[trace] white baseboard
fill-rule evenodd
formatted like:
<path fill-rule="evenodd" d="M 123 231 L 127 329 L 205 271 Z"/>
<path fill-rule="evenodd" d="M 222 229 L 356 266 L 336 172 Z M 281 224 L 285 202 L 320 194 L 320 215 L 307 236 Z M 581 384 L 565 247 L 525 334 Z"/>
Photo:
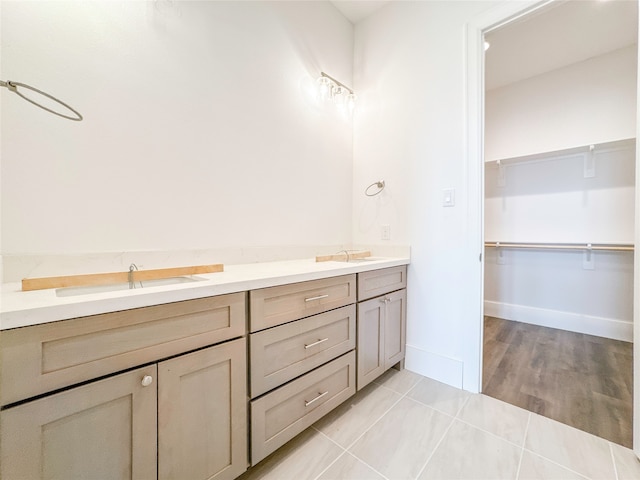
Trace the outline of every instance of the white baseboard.
<path fill-rule="evenodd" d="M 423 350 L 407 344 L 406 351 L 405 368 L 419 374 L 458 388 L 463 388 L 463 362 L 459 360 L 454 359 Z"/>
<path fill-rule="evenodd" d="M 633 322 L 608 318 L 540 308 L 489 301 L 484 301 L 484 314 L 488 316 L 570 331 L 619 340 L 633 342 Z"/>

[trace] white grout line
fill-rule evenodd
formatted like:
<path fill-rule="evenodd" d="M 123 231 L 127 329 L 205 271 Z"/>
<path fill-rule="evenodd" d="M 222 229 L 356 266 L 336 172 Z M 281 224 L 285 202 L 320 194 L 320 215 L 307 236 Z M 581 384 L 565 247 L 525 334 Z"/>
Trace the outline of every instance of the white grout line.
<path fill-rule="evenodd" d="M 591 480 L 590 477 L 585 476 L 585 475 L 574 470 L 570 468 L 565 465 L 559 463 L 531 450 L 524 448 L 523 450 L 535 456 L 543 459 L 549 462 L 582 478 L 586 480 Z"/>
<path fill-rule="evenodd" d="M 390 480 L 385 475 L 380 472 L 371 465 L 361 459 L 351 452 L 346 451 L 346 454 L 351 456 L 357 460 L 359 462 L 363 464 L 386 480 Z"/>
<path fill-rule="evenodd" d="M 342 457 L 347 454 L 347 452 L 343 450 L 343 452 L 333 461 L 318 474 L 313 480 L 317 480 Z"/>
<path fill-rule="evenodd" d="M 524 436 L 522 440 L 522 444 L 521 449 L 520 456 L 516 473 L 516 475 L 515 479 L 518 480 L 520 476 L 521 467 L 525 449 L 526 440 L 530 423 L 531 419 L 531 414 L 529 411 L 527 418 L 527 423 L 525 429 Z"/>
<path fill-rule="evenodd" d="M 388 409 L 384 411 L 380 417 L 378 418 L 367 428 L 352 442 L 346 447 L 346 451 L 350 449 L 370 430 L 393 408 L 404 398 L 406 397 L 408 393 L 412 391 L 421 381 L 420 379 L 419 381 L 403 394 L 401 394 L 395 390 L 382 386 L 384 385 L 376 384 L 380 387 L 382 387 L 401 395 Z"/>
<path fill-rule="evenodd" d="M 456 418 L 459 422 L 469 426 L 486 434 L 495 438 L 503 441 L 515 447 L 520 449 L 524 448 L 524 445 L 518 444 L 503 437 L 493 432 L 484 429 L 467 421 L 463 420 L 459 418 Z"/>
<path fill-rule="evenodd" d="M 613 465 L 615 477 L 616 480 L 619 480 L 619 476 L 618 474 L 617 467 L 614 454 L 613 451 L 613 447 L 611 442 L 609 442 L 609 447 L 611 458 Z"/>
<path fill-rule="evenodd" d="M 420 477 L 424 471 L 434 455 L 449 432 L 457 418 L 453 417 L 449 425 L 444 432 L 442 436 L 431 453 L 427 459 L 425 463 L 417 474 L 416 479 L 420 478 Z"/>
<path fill-rule="evenodd" d="M 358 457 L 353 453 L 349 451 L 356 443 L 384 417 L 387 413 L 413 390 L 421 380 L 419 380 L 403 394 L 386 386 L 379 383 L 375 382 L 377 388 L 384 388 L 401 396 L 394 402 L 367 428 L 352 442 L 345 448 L 336 442 L 313 425 L 312 427 L 318 432 L 340 447 L 344 452 L 317 476 L 315 480 L 316 480 L 340 458 L 344 456 L 345 453 L 350 455 L 378 474 L 386 480 L 388 480 L 386 476 L 379 472 L 374 467 Z"/>

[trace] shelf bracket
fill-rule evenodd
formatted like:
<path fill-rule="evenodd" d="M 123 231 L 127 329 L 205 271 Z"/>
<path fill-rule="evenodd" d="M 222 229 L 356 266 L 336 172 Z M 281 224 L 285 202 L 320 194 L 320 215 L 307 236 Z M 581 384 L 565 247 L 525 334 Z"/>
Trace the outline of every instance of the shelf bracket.
<path fill-rule="evenodd" d="M 501 160 L 497 160 L 496 162 L 498 169 L 498 176 L 497 183 L 498 187 L 505 187 L 506 185 L 506 171 L 505 167 L 502 163 Z"/>
<path fill-rule="evenodd" d="M 595 178 L 595 145 L 589 145 L 589 151 L 584 157 L 584 178 Z"/>
<path fill-rule="evenodd" d="M 496 262 L 499 265 L 503 265 L 506 263 L 504 255 L 504 251 L 501 247 L 500 242 L 496 242 L 497 255 Z"/>
<path fill-rule="evenodd" d="M 583 253 L 583 269 L 588 270 L 595 270 L 595 255 L 592 249 L 592 243 L 587 244 L 587 249 Z"/>

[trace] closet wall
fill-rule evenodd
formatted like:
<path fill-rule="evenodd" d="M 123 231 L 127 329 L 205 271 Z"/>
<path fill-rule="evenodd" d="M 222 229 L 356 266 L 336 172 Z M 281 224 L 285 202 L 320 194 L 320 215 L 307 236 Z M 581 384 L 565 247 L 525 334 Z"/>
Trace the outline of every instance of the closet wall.
<path fill-rule="evenodd" d="M 485 241 L 559 243 L 633 243 L 634 233 L 635 155 L 636 45 L 487 92 L 486 101 Z M 485 314 L 492 316 L 624 340 L 632 341 L 633 273 L 633 252 L 598 252 L 485 248 Z"/>

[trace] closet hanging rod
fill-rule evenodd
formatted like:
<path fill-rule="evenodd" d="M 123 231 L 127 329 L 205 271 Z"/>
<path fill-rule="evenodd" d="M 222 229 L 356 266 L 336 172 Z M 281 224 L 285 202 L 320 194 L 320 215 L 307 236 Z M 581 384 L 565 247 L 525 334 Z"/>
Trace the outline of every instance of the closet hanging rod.
<path fill-rule="evenodd" d="M 502 248 L 546 249 L 573 250 L 586 250 L 617 251 L 634 251 L 634 244 L 591 244 L 587 243 L 581 244 L 570 244 L 548 243 L 523 243 L 501 242 L 485 242 L 485 247 Z"/>

